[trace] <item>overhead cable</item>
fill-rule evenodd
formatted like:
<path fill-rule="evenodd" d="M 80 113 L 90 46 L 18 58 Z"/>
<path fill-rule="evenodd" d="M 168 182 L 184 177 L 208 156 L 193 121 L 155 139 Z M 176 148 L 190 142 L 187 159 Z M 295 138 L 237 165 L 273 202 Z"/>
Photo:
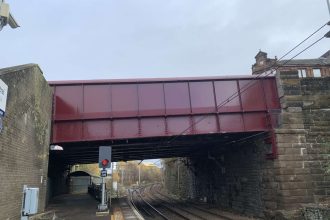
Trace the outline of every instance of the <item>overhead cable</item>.
<path fill-rule="evenodd" d="M 269 67 L 270 71 L 260 74 L 251 80 L 251 82 L 243 86 L 236 92 L 231 95 L 226 99 L 216 106 L 217 111 L 231 101 L 245 92 L 256 83 L 255 79 L 264 78 L 265 78 L 270 75 L 271 75 L 282 66 L 288 63 L 295 58 L 316 44 L 326 37 L 326 35 L 323 36 L 314 42 L 313 43 L 306 47 L 288 60 L 286 60 L 283 64 L 279 65 L 278 64 L 277 62 L 273 62 L 275 63 Z M 179 137 L 183 135 L 195 125 L 199 123 L 205 119 L 208 115 L 203 115 L 205 116 L 202 116 L 181 132 L 173 137 L 169 138 L 171 139 L 167 141 L 162 141 L 161 144 L 156 147 L 156 149 L 162 145 L 165 145 L 162 143 L 166 143 L 167 145 L 171 143 Z M 278 60 L 276 61 L 280 61 L 284 58 L 291 53 L 305 42 L 329 24 L 329 22 L 327 22 L 311 34 L 309 35 L 303 40 L 287 52 Z M 213 114 L 213 110 L 212 112 L 209 112 L 209 114 Z M 272 68 L 276 66 L 276 67 L 277 68 L 273 69 Z"/>

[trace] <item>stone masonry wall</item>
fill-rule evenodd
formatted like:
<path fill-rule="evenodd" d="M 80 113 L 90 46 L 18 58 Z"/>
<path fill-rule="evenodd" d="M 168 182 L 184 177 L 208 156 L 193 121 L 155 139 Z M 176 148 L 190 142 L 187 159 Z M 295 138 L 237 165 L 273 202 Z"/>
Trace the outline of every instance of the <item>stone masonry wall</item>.
<path fill-rule="evenodd" d="M 172 159 L 165 159 L 165 168 L 164 173 L 165 179 L 164 177 L 165 186 L 171 193 L 185 199 L 192 199 L 196 197 L 195 186 L 196 181 L 195 176 L 193 172 L 193 168 L 190 163 L 190 161 L 186 158 L 180 158 L 178 159 L 174 158 Z"/>
<path fill-rule="evenodd" d="M 200 189 L 196 193 L 198 199 L 206 200 L 208 203 L 215 204 L 232 211 L 248 215 L 259 216 L 263 216 L 264 205 L 263 202 L 263 187 L 261 183 L 264 166 L 262 164 L 270 162 L 266 160 L 265 153 L 265 149 L 262 144 L 259 145 L 255 143 L 246 143 L 242 145 L 228 146 L 222 153 L 213 153 L 207 157 L 200 160 L 195 159 L 194 166 L 196 170 L 196 175 L 197 189 Z"/>
<path fill-rule="evenodd" d="M 281 126 L 276 131 L 276 136 L 279 153 L 278 160 L 275 161 L 276 171 L 276 177 L 279 184 L 277 190 L 278 194 L 277 201 L 278 209 L 295 209 L 300 208 L 303 204 L 323 202 L 330 194 L 330 177 L 325 168 L 330 158 L 330 77 L 322 78 L 299 78 L 296 71 L 280 73 L 277 78 L 282 110 L 281 117 Z"/>
<path fill-rule="evenodd" d="M 262 217 L 266 219 L 274 219 L 278 216 L 292 220 L 297 210 L 308 204 L 329 203 L 330 193 L 330 176 L 326 169 L 330 167 L 330 77 L 324 78 L 299 78 L 297 72 L 281 72 L 277 77 L 278 90 L 282 109 L 278 116 L 279 125 L 275 130 L 275 137 L 278 150 L 278 157 L 273 160 L 267 159 L 265 155 L 270 151 L 270 145 L 264 137 L 256 138 L 248 142 L 226 147 L 209 155 L 202 154 L 197 158 L 187 158 L 188 163 L 182 163 L 181 172 L 181 185 L 177 185 L 177 165 L 173 166 L 166 163 L 165 178 L 166 186 L 169 191 L 184 197 L 192 197 L 197 200 L 203 200 L 240 213 Z M 302 219 L 301 215 L 295 219 Z M 172 164 L 179 163 L 173 160 Z"/>
<path fill-rule="evenodd" d="M 17 67 L 2 69 L 0 71 L 0 78 L 9 86 L 8 93 L 6 115 L 4 119 L 4 128 L 0 136 L 0 219 L 9 220 L 20 218 L 23 184 L 33 187 L 39 187 L 39 211 L 43 210 L 45 206 L 47 181 L 48 157 L 51 124 L 52 92 L 44 78 L 40 69 L 37 65 L 31 64 Z"/>
<path fill-rule="evenodd" d="M 209 149 L 205 149 L 206 154 L 200 154 L 198 158 L 180 159 L 180 161 L 172 159 L 170 162 L 166 162 L 165 175 L 165 184 L 167 189 L 172 193 L 184 198 L 191 198 L 195 200 L 202 201 L 239 213 L 254 216 L 264 217 L 264 209 L 274 208 L 274 183 L 274 172 L 273 161 L 266 159 L 266 154 L 269 150 L 269 146 L 264 141 L 264 135 L 257 139 L 253 139 L 244 143 L 226 146 L 219 151 L 215 150 L 221 148 L 221 146 L 213 146 Z M 178 186 L 177 174 L 178 164 L 180 164 L 180 181 Z"/>

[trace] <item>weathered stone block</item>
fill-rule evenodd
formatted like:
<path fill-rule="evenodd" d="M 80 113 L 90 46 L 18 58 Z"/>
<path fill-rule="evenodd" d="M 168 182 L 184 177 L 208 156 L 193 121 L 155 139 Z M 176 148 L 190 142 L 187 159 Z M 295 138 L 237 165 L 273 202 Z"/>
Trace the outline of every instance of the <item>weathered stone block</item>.
<path fill-rule="evenodd" d="M 285 109 L 289 112 L 302 112 L 302 107 L 301 106 L 297 107 L 289 107 L 292 106 L 297 106 L 297 105 L 293 103 L 291 106 L 289 102 L 287 105 L 288 107 Z"/>
<path fill-rule="evenodd" d="M 300 87 L 301 86 L 289 85 L 283 85 L 284 94 L 287 95 L 297 95 L 297 96 L 302 94 Z"/>
<path fill-rule="evenodd" d="M 290 197 L 293 196 L 310 196 L 308 192 L 308 190 L 304 189 L 294 189 L 292 190 L 281 190 L 280 193 L 282 196 Z"/>
<path fill-rule="evenodd" d="M 292 173 L 292 175 L 280 175 L 275 178 L 276 181 L 283 182 L 302 182 L 307 180 L 310 179 L 310 176 L 305 174 L 296 174 Z"/>
<path fill-rule="evenodd" d="M 265 209 L 276 210 L 277 208 L 277 202 L 267 201 L 263 204 L 265 205 Z"/>
<path fill-rule="evenodd" d="M 296 174 L 306 174 L 310 175 L 311 174 L 311 170 L 308 168 L 295 168 L 293 173 Z"/>
<path fill-rule="evenodd" d="M 288 154 L 284 155 L 278 155 L 278 159 L 282 161 L 302 161 L 304 160 L 304 156 L 299 154 Z"/>
<path fill-rule="evenodd" d="M 303 129 L 305 128 L 304 124 L 293 124 L 289 123 L 291 124 L 286 123 L 282 123 L 280 127 L 282 129 L 294 129 L 292 130 L 297 129 Z"/>
<path fill-rule="evenodd" d="M 312 174 L 324 174 L 325 172 L 325 170 L 321 168 L 318 168 L 322 165 L 318 164 L 320 165 L 317 165 L 317 162 L 314 167 L 310 167 L 311 173 Z"/>
<path fill-rule="evenodd" d="M 277 143 L 305 143 L 306 141 L 305 135 L 299 134 L 295 135 L 289 134 L 277 134 L 276 137 Z"/>
<path fill-rule="evenodd" d="M 298 71 L 281 71 L 278 75 L 279 77 L 282 81 L 290 79 L 299 79 Z"/>
<path fill-rule="evenodd" d="M 275 129 L 275 133 L 278 134 L 282 134 L 286 135 L 293 134 L 293 135 L 298 134 L 304 135 L 308 133 L 307 132 L 305 129 L 286 129 L 283 128 L 279 129 Z"/>
<path fill-rule="evenodd" d="M 286 205 L 284 206 L 288 206 L 300 208 L 303 205 L 301 204 L 306 204 L 314 202 L 314 198 L 311 196 L 306 195 L 302 196 L 294 196 L 284 197 L 283 202 Z"/>

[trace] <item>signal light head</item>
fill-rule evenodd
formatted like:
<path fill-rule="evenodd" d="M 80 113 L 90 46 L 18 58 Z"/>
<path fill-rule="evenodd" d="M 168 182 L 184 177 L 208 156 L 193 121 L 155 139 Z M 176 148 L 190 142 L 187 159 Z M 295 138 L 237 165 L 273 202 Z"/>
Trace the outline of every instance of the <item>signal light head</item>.
<path fill-rule="evenodd" d="M 109 160 L 107 159 L 103 159 L 101 162 L 102 166 L 105 167 L 109 164 Z"/>

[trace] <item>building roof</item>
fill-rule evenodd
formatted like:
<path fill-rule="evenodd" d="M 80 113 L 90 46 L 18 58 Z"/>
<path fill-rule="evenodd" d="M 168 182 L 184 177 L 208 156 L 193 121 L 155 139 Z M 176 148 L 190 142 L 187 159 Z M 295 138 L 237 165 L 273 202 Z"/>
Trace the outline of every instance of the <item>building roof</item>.
<path fill-rule="evenodd" d="M 326 58 L 330 59 L 330 50 L 329 50 L 324 54 L 319 58 Z"/>
<path fill-rule="evenodd" d="M 330 56 L 329 58 L 325 58 L 309 59 L 296 59 L 288 61 L 289 60 L 283 60 L 276 62 L 280 65 L 289 66 L 305 66 L 322 65 L 330 65 Z"/>
<path fill-rule="evenodd" d="M 260 50 L 259 51 L 256 55 L 255 58 L 262 56 L 263 56 L 267 57 L 267 53 Z"/>

